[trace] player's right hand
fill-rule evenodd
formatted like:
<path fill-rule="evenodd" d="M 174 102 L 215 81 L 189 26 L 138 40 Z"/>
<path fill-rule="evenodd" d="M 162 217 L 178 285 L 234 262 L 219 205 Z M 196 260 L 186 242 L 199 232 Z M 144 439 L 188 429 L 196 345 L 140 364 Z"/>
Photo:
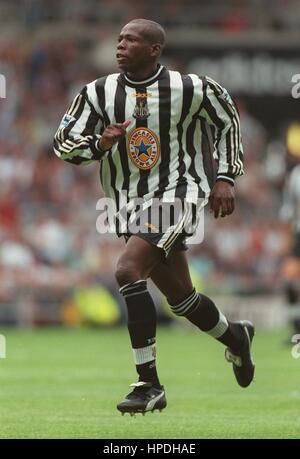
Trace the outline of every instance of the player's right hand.
<path fill-rule="evenodd" d="M 101 150 L 105 151 L 111 149 L 114 144 L 118 142 L 121 138 L 125 136 L 127 127 L 131 124 L 131 120 L 127 120 L 122 123 L 111 124 L 106 127 L 102 135 L 100 142 L 100 146 Z"/>
<path fill-rule="evenodd" d="M 224 217 L 233 213 L 234 209 L 235 193 L 234 188 L 235 187 L 225 181 L 217 180 L 210 194 L 209 201 L 210 210 L 214 215 L 215 218 Z"/>

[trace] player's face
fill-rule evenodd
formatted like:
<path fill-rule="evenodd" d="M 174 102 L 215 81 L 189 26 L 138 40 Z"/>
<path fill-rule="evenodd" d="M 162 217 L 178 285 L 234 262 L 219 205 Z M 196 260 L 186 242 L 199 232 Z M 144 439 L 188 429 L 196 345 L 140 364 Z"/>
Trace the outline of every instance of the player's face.
<path fill-rule="evenodd" d="M 143 37 L 141 25 L 135 24 L 128 24 L 122 29 L 118 39 L 117 51 L 116 55 L 118 66 L 122 71 L 131 72 L 140 71 L 143 65 L 148 64 L 152 61 L 154 56 L 153 51 L 153 46 Z"/>

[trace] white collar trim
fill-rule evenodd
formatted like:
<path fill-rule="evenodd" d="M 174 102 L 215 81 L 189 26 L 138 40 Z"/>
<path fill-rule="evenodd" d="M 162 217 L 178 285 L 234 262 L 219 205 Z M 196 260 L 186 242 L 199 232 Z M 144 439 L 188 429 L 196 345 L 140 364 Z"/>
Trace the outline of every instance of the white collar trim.
<path fill-rule="evenodd" d="M 125 73 L 125 78 L 129 83 L 139 85 L 147 83 L 153 80 L 158 77 L 163 68 L 163 67 L 161 64 L 159 68 L 157 71 L 154 75 L 147 79 L 142 81 L 137 81 L 131 80 Z"/>

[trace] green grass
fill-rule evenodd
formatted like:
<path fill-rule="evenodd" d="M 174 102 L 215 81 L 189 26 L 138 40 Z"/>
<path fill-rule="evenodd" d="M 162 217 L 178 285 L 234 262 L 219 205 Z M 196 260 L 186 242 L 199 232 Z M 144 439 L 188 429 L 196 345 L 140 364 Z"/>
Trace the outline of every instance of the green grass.
<path fill-rule="evenodd" d="M 126 328 L 109 330 L 67 329 L 47 329 L 30 331 L 10 329 L 0 331 L 7 339 L 7 359 L 0 359 L 0 438 L 147 438 L 179 438 L 300 438 L 300 419 L 299 415 L 300 389 L 299 383 L 300 359 L 292 359 L 290 349 L 282 347 L 282 341 L 286 335 L 284 331 L 258 331 L 253 347 L 256 366 L 256 380 L 248 389 L 241 389 L 235 382 L 230 364 L 225 361 L 222 345 L 194 329 L 162 328 L 158 329 L 158 366 L 161 380 L 167 390 L 168 408 L 161 413 L 157 412 L 133 418 L 128 415 L 122 417 L 115 408 L 116 403 L 129 391 L 128 384 L 136 380 L 132 355 Z"/>

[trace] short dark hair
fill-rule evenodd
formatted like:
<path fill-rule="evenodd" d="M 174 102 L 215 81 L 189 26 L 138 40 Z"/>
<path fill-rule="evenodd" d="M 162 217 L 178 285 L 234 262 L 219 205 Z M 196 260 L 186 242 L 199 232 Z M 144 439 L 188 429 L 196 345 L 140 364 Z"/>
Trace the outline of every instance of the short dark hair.
<path fill-rule="evenodd" d="M 131 24 L 135 23 L 142 26 L 143 27 L 142 32 L 142 33 L 144 37 L 149 43 L 154 44 L 158 43 L 161 44 L 162 48 L 164 47 L 166 39 L 166 34 L 164 28 L 158 23 L 154 21 L 140 18 L 142 19 L 134 19 L 129 22 L 129 24 Z"/>

